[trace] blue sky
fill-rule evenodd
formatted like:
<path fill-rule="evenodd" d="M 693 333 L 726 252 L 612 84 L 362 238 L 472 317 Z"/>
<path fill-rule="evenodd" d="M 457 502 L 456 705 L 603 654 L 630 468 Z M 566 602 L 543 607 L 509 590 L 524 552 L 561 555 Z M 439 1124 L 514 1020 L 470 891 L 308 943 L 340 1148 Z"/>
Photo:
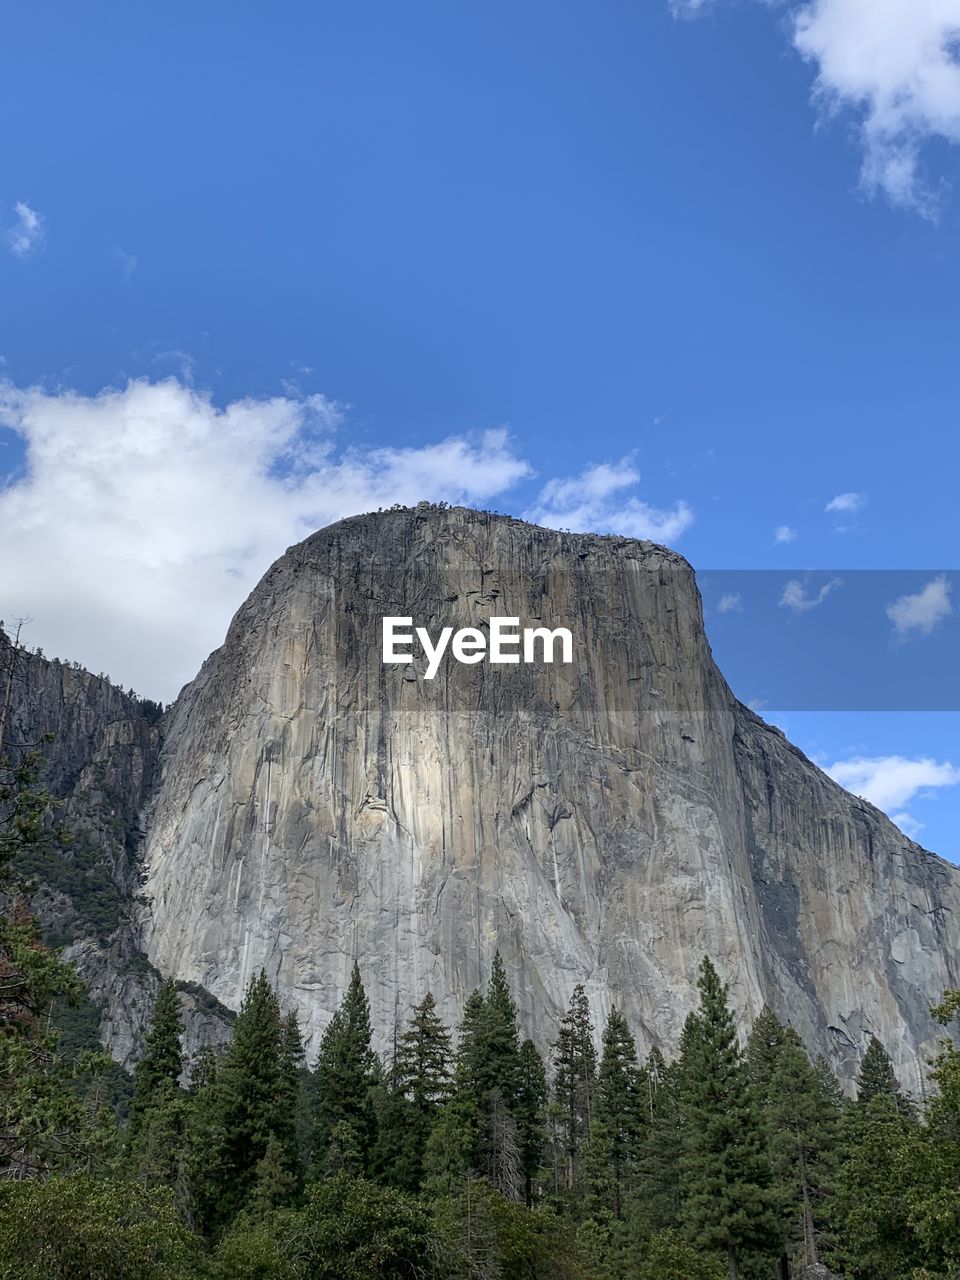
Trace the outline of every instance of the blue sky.
<path fill-rule="evenodd" d="M 949 673 L 952 568 L 958 564 L 956 378 L 960 309 L 960 73 L 952 55 L 960 11 L 902 0 L 736 3 L 402 5 L 358 4 L 25 5 L 8 15 L 0 79 L 7 128 L 0 139 L 1 349 L 0 524 L 9 555 L 0 568 L 0 612 L 32 616 L 32 641 L 168 699 L 220 637 L 231 611 L 274 556 L 313 526 L 355 508 L 434 495 L 564 524 L 661 537 L 703 570 L 784 570 L 784 584 L 823 569 L 823 583 L 857 570 L 923 570 L 915 583 L 876 600 L 877 636 L 891 633 L 884 606 L 946 575 L 946 610 L 927 632 L 915 625 L 899 651 L 923 666 L 935 645 Z M 888 711 L 877 666 L 877 710 L 778 709 L 735 676 L 734 685 L 820 761 L 931 761 L 897 777 L 931 780 L 890 805 L 929 847 L 960 859 L 960 794 L 956 712 Z M 751 617 L 743 608 L 717 613 L 708 596 L 708 625 L 720 661 L 733 675 Z M 821 626 L 840 589 L 812 611 L 773 608 L 773 617 Z"/>

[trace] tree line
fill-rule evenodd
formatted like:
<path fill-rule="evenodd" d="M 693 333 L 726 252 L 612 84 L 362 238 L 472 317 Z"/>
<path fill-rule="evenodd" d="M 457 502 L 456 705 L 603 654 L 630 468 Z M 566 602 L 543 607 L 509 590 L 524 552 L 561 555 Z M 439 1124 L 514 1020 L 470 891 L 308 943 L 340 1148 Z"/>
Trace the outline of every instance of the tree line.
<path fill-rule="evenodd" d="M 855 1096 L 847 1098 L 825 1060 L 812 1061 L 798 1035 L 765 1009 L 748 1030 L 737 1025 L 724 984 L 708 957 L 699 966 L 698 999 L 672 1061 L 655 1049 L 643 1060 L 623 1013 L 614 1007 L 596 1028 L 585 989 L 576 986 L 546 1060 L 521 1032 L 505 966 L 496 954 L 485 987 L 470 994 L 454 1034 L 428 992 L 413 1006 L 385 1061 L 373 1051 L 369 1007 L 358 965 L 309 1065 L 298 1024 L 263 972 L 251 979 L 226 1046 L 184 1059 L 180 997 L 172 980 L 159 984 L 141 1056 L 128 1083 L 103 1052 L 69 1051 L 58 1032 L 58 1010 L 83 994 L 74 970 L 43 944 L 26 899 L 11 892 L 17 850 L 52 839 L 38 756 L 28 753 L 0 771 L 0 884 L 9 890 L 0 919 L 0 1279 L 5 1280 L 393 1280 L 825 1280 L 955 1280 L 960 1274 L 960 1052 L 948 1033 L 960 1012 L 960 992 L 948 992 L 934 1013 L 945 1029 L 941 1052 L 930 1067 L 931 1097 L 921 1106 L 903 1095 L 884 1047 L 872 1039 L 861 1061 Z"/>

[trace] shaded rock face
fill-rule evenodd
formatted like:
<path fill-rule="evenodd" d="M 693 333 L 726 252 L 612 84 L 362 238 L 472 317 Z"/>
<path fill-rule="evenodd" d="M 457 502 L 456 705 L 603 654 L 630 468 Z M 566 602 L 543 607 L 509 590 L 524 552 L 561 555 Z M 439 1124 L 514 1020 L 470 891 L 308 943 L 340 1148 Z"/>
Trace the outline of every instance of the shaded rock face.
<path fill-rule="evenodd" d="M 550 532 L 508 518 L 459 509 L 419 508 L 358 517 L 322 530 L 277 561 L 236 616 L 226 639 L 168 714 L 157 782 L 145 809 L 143 947 L 153 965 L 237 1008 L 249 977 L 262 966 L 303 1021 L 311 1054 L 345 989 L 354 957 L 360 961 L 380 1050 L 427 989 L 453 1024 L 470 989 L 483 984 L 496 948 L 504 956 L 526 1032 L 547 1049 L 576 982 L 584 983 L 598 1029 L 611 1003 L 622 1005 L 642 1047 L 676 1048 L 702 955 L 711 955 L 748 1019 L 767 1002 L 849 1081 L 871 1033 L 884 1042 L 907 1088 L 919 1089 L 922 1060 L 937 1038 L 927 1006 L 960 980 L 957 870 L 907 840 L 879 811 L 842 791 L 774 730 L 737 703 L 711 660 L 693 572 L 682 558 L 646 542 Z M 381 619 L 399 614 L 436 634 L 442 626 L 486 628 L 490 616 L 519 617 L 522 626 L 569 627 L 573 637 L 573 663 L 460 666 L 448 656 L 431 682 L 423 663 L 383 665 Z"/>
<path fill-rule="evenodd" d="M 156 707 L 73 665 L 31 654 L 18 661 L 5 737 L 6 747 L 39 747 L 44 761 L 44 785 L 58 801 L 57 819 L 70 838 L 17 867 L 35 889 L 30 900 L 48 942 L 63 946 L 65 956 L 76 963 L 102 1013 L 101 1033 L 120 1061 L 129 1064 L 135 1053 L 139 1029 L 152 1000 L 158 978 L 138 953 L 133 904 L 139 883 L 140 812 L 151 790 L 160 741 Z M 0 648 L 5 650 L 10 642 L 0 631 Z"/>
<path fill-rule="evenodd" d="M 141 876 L 142 811 L 152 791 L 161 742 L 160 707 L 76 666 L 26 653 L 17 663 L 5 733 L 7 748 L 38 748 L 43 756 L 43 783 L 57 801 L 56 818 L 67 837 L 16 868 L 31 887 L 30 902 L 48 942 L 62 947 L 64 956 L 78 967 L 101 1014 L 99 1034 L 121 1064 L 130 1068 L 139 1054 L 143 1030 L 161 977 L 140 949 L 138 905 Z M 185 1024 L 184 1049 L 188 1059 L 204 1044 L 223 1045 L 233 1015 L 206 992 L 186 983 L 180 992 Z M 0 629 L 0 667 L 6 670 L 9 640 Z"/>

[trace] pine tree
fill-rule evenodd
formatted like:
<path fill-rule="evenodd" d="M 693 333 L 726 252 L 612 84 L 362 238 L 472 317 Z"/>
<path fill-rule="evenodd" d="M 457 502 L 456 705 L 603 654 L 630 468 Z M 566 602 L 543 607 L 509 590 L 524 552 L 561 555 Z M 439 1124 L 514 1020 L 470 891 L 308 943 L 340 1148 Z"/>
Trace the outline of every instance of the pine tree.
<path fill-rule="evenodd" d="M 299 1189 L 303 1178 L 303 1161 L 302 1150 L 305 1140 L 306 1120 L 304 1102 L 304 1046 L 297 1015 L 291 1011 L 283 1022 L 281 1036 L 279 1082 L 276 1120 L 273 1132 L 283 1156 L 284 1167 L 294 1188 Z"/>
<path fill-rule="evenodd" d="M 182 1042 L 183 1028 L 180 1011 L 180 1001 L 174 980 L 166 979 L 159 986 L 152 1009 L 143 1054 L 134 1069 L 130 1120 L 128 1136 L 131 1142 L 135 1140 L 146 1111 L 156 1102 L 161 1086 L 166 1082 L 178 1088 L 183 1068 Z"/>
<path fill-rule="evenodd" d="M 185 1215 L 191 1226 L 200 1233 L 210 1235 L 222 1222 L 220 1203 L 221 1189 L 228 1179 L 229 1171 L 226 1166 L 226 1148 L 222 1101 L 219 1089 L 219 1063 L 212 1048 L 207 1044 L 199 1050 L 193 1063 L 184 1128 L 185 1139 L 184 1172 L 185 1192 L 183 1196 Z"/>
<path fill-rule="evenodd" d="M 134 1177 L 144 1187 L 167 1186 L 180 1193 L 185 1159 L 185 1134 L 188 1117 L 187 1095 L 170 1078 L 160 1078 L 152 1090 L 148 1104 L 141 1110 L 133 1139 L 128 1138 L 129 1150 L 129 1167 Z"/>
<path fill-rule="evenodd" d="M 249 1210 L 254 1217 L 263 1217 L 275 1209 L 289 1204 L 296 1193 L 296 1179 L 289 1166 L 289 1154 L 276 1134 L 270 1133 L 264 1154 L 256 1168 L 254 1183 L 249 1202 Z"/>
<path fill-rule="evenodd" d="M 925 1130 L 914 1134 L 912 1178 L 907 1188 L 912 1220 L 928 1251 L 937 1261 L 936 1271 L 960 1275 L 960 1197 L 956 1194 L 960 1184 L 960 1048 L 953 1037 L 944 1037 L 940 1043 L 940 1051 L 934 1061 L 931 1077 L 938 1092 L 928 1105 Z M 931 1013 L 944 1028 L 952 1027 L 956 1035 L 956 1022 L 960 1009 L 960 991 L 948 990 Z"/>
<path fill-rule="evenodd" d="M 913 1110 L 909 1102 L 904 1096 L 900 1088 L 889 1056 L 881 1043 L 872 1035 L 861 1063 L 857 1083 L 857 1104 L 865 1104 L 874 1097 L 880 1095 L 891 1098 L 904 1118 L 912 1118 Z"/>
<path fill-rule="evenodd" d="M 751 1081 L 759 1101 L 765 1106 L 769 1098 L 771 1080 L 778 1061 L 780 1050 L 784 1040 L 785 1028 L 769 1007 L 765 1005 L 754 1022 L 747 1040 L 745 1057 Z"/>
<path fill-rule="evenodd" d="M 771 1131 L 777 1189 L 785 1210 L 792 1224 L 791 1235 L 804 1266 L 818 1266 L 821 1261 L 821 1243 L 825 1233 L 824 1203 L 837 1151 L 839 1112 L 795 1034 L 788 1032 L 783 1037 L 770 1080 L 767 1108 Z"/>
<path fill-rule="evenodd" d="M 415 1007 L 410 1024 L 399 1039 L 393 1070 L 393 1086 L 410 1101 L 418 1114 L 425 1118 L 428 1128 L 439 1106 L 449 1097 L 452 1080 L 451 1062 L 452 1054 L 450 1033 L 438 1015 L 434 997 L 429 992 L 420 1004 Z"/>
<path fill-rule="evenodd" d="M 913 1126 L 901 1114 L 895 1098 L 884 1088 L 847 1110 L 843 1125 L 843 1158 L 833 1180 L 830 1212 L 835 1224 L 837 1241 L 832 1261 L 844 1273 L 862 1280 L 901 1280 L 921 1274 L 926 1258 L 912 1217 L 909 1193 L 916 1177 L 912 1147 Z"/>
<path fill-rule="evenodd" d="M 514 1195 L 523 1186 L 521 1124 L 521 1063 L 516 1011 L 500 954 L 495 953 L 486 999 L 475 990 L 467 1000 L 459 1034 L 454 1077 L 461 1119 L 458 1127 L 462 1137 L 471 1126 L 473 1137 L 468 1159 L 469 1168 L 488 1177 L 507 1195 Z"/>
<path fill-rule="evenodd" d="M 519 1060 L 519 1091 L 516 1111 L 520 1149 L 520 1166 L 524 1184 L 524 1200 L 528 1207 L 532 1205 L 534 1197 L 534 1183 L 541 1166 L 545 1139 L 545 1115 L 548 1097 L 546 1071 L 542 1058 L 531 1040 L 526 1038 L 521 1046 Z"/>
<path fill-rule="evenodd" d="M 684 1118 L 681 1097 L 681 1066 L 679 1062 L 667 1064 L 656 1047 L 649 1056 L 645 1069 L 647 1122 L 640 1148 L 636 1188 L 631 1215 L 638 1237 L 679 1228 L 681 1215 L 680 1164 Z"/>
<path fill-rule="evenodd" d="M 838 1114 L 842 1113 L 848 1104 L 848 1100 L 835 1074 L 824 1056 L 818 1055 L 815 1062 L 815 1070 L 821 1090 L 831 1103 Z"/>
<path fill-rule="evenodd" d="M 487 1089 L 488 1081 L 484 1036 L 486 1004 L 480 990 L 474 989 L 466 1000 L 460 1024 L 455 1059 L 455 1082 L 458 1093 L 469 1091 L 479 1104 Z"/>
<path fill-rule="evenodd" d="M 719 1249 L 726 1253 L 731 1280 L 738 1280 L 743 1253 L 752 1249 L 762 1252 L 777 1248 L 779 1232 L 771 1189 L 771 1170 L 763 1121 L 737 1039 L 735 1025 L 727 1003 L 727 991 L 708 958 L 703 959 L 699 976 L 700 1005 L 694 1021 L 688 1025 L 681 1079 L 684 1124 L 681 1168 L 684 1224 L 689 1238 L 701 1249 Z"/>
<path fill-rule="evenodd" d="M 262 969 L 249 985 L 233 1028 L 233 1037 L 219 1070 L 215 1086 L 223 1146 L 220 1155 L 221 1185 L 219 1191 L 218 1217 L 225 1222 L 245 1204 L 255 1184 L 257 1168 L 264 1157 L 270 1136 L 284 1132 L 285 1124 L 281 1060 L 283 1036 L 279 1001 Z"/>
<path fill-rule="evenodd" d="M 553 1057 L 554 1079 L 553 1087 L 556 1142 L 562 1154 L 561 1173 L 561 1188 L 570 1191 L 576 1183 L 582 1151 L 588 1140 L 593 1116 L 593 1106 L 596 1083 L 596 1053 L 593 1043 L 593 1032 L 588 1001 L 583 986 L 578 984 L 574 990 L 569 1009 L 561 1020 Z"/>
<path fill-rule="evenodd" d="M 473 1096 L 467 1092 L 458 1092 L 440 1110 L 431 1130 L 424 1152 L 422 1186 L 427 1195 L 433 1200 L 452 1195 L 465 1186 L 478 1171 L 476 1157 L 480 1119 Z"/>
<path fill-rule="evenodd" d="M 333 1125 L 329 1142 L 326 1149 L 324 1174 L 327 1178 L 343 1175 L 353 1178 L 361 1178 L 365 1170 L 365 1163 L 356 1124 L 343 1118 Z"/>
<path fill-rule="evenodd" d="M 450 1034 L 437 1013 L 434 997 L 429 993 L 414 1009 L 410 1022 L 397 1041 L 387 1087 L 381 1091 L 377 1101 L 377 1145 L 373 1160 L 373 1169 L 381 1179 L 402 1190 L 415 1193 L 421 1186 L 426 1146 L 441 1106 L 450 1097 L 452 1089 L 452 1055 Z"/>
<path fill-rule="evenodd" d="M 609 1207 L 615 1218 L 620 1219 L 623 1215 L 625 1199 L 638 1162 L 641 1136 L 645 1126 L 643 1106 L 646 1086 L 645 1075 L 638 1062 L 635 1043 L 623 1014 L 613 1007 L 609 1013 L 603 1036 L 601 1058 L 596 1085 L 595 1118 L 602 1128 L 610 1165 L 609 1173 L 612 1201 Z"/>
<path fill-rule="evenodd" d="M 355 961 L 346 995 L 323 1034 L 313 1079 L 314 1123 L 312 1146 L 314 1165 L 322 1171 L 327 1167 L 327 1153 L 337 1125 L 346 1124 L 351 1127 L 364 1169 L 369 1165 L 375 1142 L 375 1119 L 372 1092 L 380 1077 L 380 1065 L 372 1049 L 369 1004 L 363 988 L 359 967 Z"/>
<path fill-rule="evenodd" d="M 483 1047 L 485 1062 L 486 1086 L 489 1091 L 496 1090 L 509 1111 L 513 1111 L 516 1105 L 519 1083 L 519 1038 L 516 1006 L 512 997 L 501 956 L 498 950 L 494 955 L 484 1008 Z"/>

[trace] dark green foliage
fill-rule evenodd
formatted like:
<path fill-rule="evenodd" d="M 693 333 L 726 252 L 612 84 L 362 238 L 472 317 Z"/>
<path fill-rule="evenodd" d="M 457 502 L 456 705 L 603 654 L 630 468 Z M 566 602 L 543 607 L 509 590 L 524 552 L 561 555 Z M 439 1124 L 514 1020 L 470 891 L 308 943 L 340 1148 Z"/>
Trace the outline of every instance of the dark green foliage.
<path fill-rule="evenodd" d="M 85 989 L 79 990 L 74 989 L 68 995 L 53 1000 L 46 1019 L 50 1031 L 56 1034 L 56 1056 L 65 1064 L 75 1069 L 83 1062 L 99 1061 L 96 1086 L 104 1103 L 123 1124 L 127 1121 L 132 1093 L 132 1075 L 118 1063 L 104 1054 L 99 1038 L 101 1011 L 94 1003 Z"/>
<path fill-rule="evenodd" d="M 441 1106 L 450 1096 L 452 1088 L 452 1054 L 450 1033 L 437 1015 L 435 999 L 429 992 L 414 1010 L 410 1023 L 398 1040 L 389 1086 L 382 1101 L 378 1126 L 378 1156 L 382 1164 L 393 1169 L 396 1184 L 407 1191 L 415 1191 L 421 1186 L 426 1148 Z"/>
<path fill-rule="evenodd" d="M 261 1217 L 291 1202 L 296 1191 L 296 1175 L 291 1172 L 289 1153 L 276 1133 L 271 1133 L 268 1138 L 265 1152 L 256 1169 L 253 1189 L 249 1202 L 249 1210 L 252 1216 Z"/>
<path fill-rule="evenodd" d="M 183 1033 L 179 999 L 175 983 L 168 978 L 160 984 L 154 1003 L 144 1045 L 144 1051 L 134 1070 L 129 1136 L 132 1141 L 139 1131 L 145 1112 L 156 1103 L 161 1087 L 168 1084 L 178 1088 L 183 1066 L 181 1040 Z"/>
<path fill-rule="evenodd" d="M 735 1026 L 727 1002 L 727 992 L 709 959 L 705 958 L 699 974 L 700 1007 L 692 1022 L 688 1023 L 681 1069 L 681 1097 L 684 1114 L 681 1171 L 683 1221 L 688 1239 L 703 1251 L 722 1251 L 728 1258 L 731 1280 L 735 1280 L 743 1256 L 748 1250 L 775 1251 L 780 1231 L 772 1192 L 770 1158 L 761 1113 L 737 1039 Z"/>
<path fill-rule="evenodd" d="M 191 1202 L 200 1221 L 207 1230 L 219 1228 L 249 1202 L 272 1136 L 279 1143 L 287 1171 L 296 1181 L 294 1138 L 295 1126 L 291 1112 L 290 1049 L 285 1050 L 285 1039 L 290 1033 L 283 1025 L 277 997 L 263 971 L 250 982 L 235 1024 L 232 1041 L 212 1081 L 195 1090 L 190 1112 L 191 1145 L 187 1163 Z"/>
<path fill-rule="evenodd" d="M 710 1256 L 700 1253 L 676 1233 L 668 1230 L 657 1234 L 631 1251 L 633 1266 L 629 1280 L 724 1280 L 728 1267 L 716 1256 Z"/>
<path fill-rule="evenodd" d="M 19 1178 L 46 1175 L 53 1167 L 72 1172 L 115 1159 L 119 1138 L 109 1102 L 113 1099 L 116 1074 L 105 1054 L 73 1046 L 68 1056 L 60 1050 L 57 1015 L 80 1002 L 84 992 L 74 969 L 60 960 L 41 940 L 38 924 L 23 896 L 15 896 L 8 910 L 0 911 L 0 1176 Z M 0 890 L 9 891 L 21 859 L 47 851 L 55 835 L 48 821 L 52 800 L 40 783 L 41 757 L 34 751 L 0 759 Z"/>
<path fill-rule="evenodd" d="M 561 1021 L 553 1056 L 553 1083 L 554 1101 L 551 1113 L 554 1121 L 555 1141 L 560 1153 L 558 1189 L 571 1191 L 577 1180 L 582 1152 L 588 1140 L 593 1116 L 593 1106 L 596 1083 L 596 1054 L 593 1043 L 593 1032 L 588 1001 L 583 986 L 578 984 L 575 988 L 569 1009 Z"/>
<path fill-rule="evenodd" d="M 274 1280 L 430 1280 L 438 1274 L 434 1268 L 435 1247 L 429 1219 L 419 1203 L 395 1190 L 360 1179 L 340 1175 L 310 1186 L 303 1210 L 277 1212 L 255 1220 L 248 1218 L 240 1221 L 220 1246 L 214 1276 L 219 1280 L 259 1278 Z M 256 1259 L 256 1271 L 249 1268 L 252 1259 Z"/>
<path fill-rule="evenodd" d="M 924 1260 L 921 1243 L 911 1218 L 909 1198 L 903 1193 L 911 1183 L 913 1126 L 903 1117 L 894 1097 L 886 1090 L 880 1090 L 848 1112 L 843 1131 L 844 1156 L 835 1175 L 830 1210 L 836 1226 L 836 1246 L 833 1264 L 857 1280 L 913 1280 L 913 1267 L 919 1268 Z"/>
<path fill-rule="evenodd" d="M 786 1031 L 776 1016 L 766 1004 L 753 1023 L 746 1045 L 745 1056 L 750 1078 L 759 1101 L 764 1105 L 768 1101 L 772 1077 L 777 1064 Z"/>
<path fill-rule="evenodd" d="M 0 758 L 0 889 L 6 890 L 14 887 L 15 882 L 29 875 L 29 865 L 47 857 L 56 846 L 56 839 L 47 821 L 53 799 L 40 782 L 43 758 L 39 750 L 13 752 L 10 756 Z"/>
<path fill-rule="evenodd" d="M 202 1252 L 198 1241 L 179 1219 L 172 1195 L 163 1189 L 145 1189 L 132 1182 L 80 1176 L 0 1183 L 0 1280 L 190 1280 L 204 1275 Z"/>
<path fill-rule="evenodd" d="M 372 1050 L 369 1006 L 363 987 L 358 966 L 355 962 L 348 988 L 341 1006 L 335 1013 L 322 1038 L 314 1075 L 313 1092 L 314 1124 L 312 1140 L 313 1167 L 320 1172 L 327 1168 L 329 1151 L 336 1129 L 342 1142 L 343 1130 L 337 1126 L 348 1125 L 365 1170 L 369 1165 L 376 1137 L 375 1116 L 372 1093 L 380 1078 L 380 1066 Z"/>
<path fill-rule="evenodd" d="M 646 1097 L 643 1101 L 646 1119 L 646 1125 L 639 1153 L 635 1192 L 630 1214 L 636 1233 L 642 1236 L 676 1227 L 681 1217 L 681 1155 L 684 1119 L 681 1091 L 681 1067 L 679 1062 L 667 1064 L 655 1048 L 647 1061 L 644 1081 Z"/>
<path fill-rule="evenodd" d="M 436 1199 L 432 1208 L 436 1236 L 435 1251 L 439 1275 L 449 1280 L 601 1280 L 585 1268 L 583 1254 L 568 1224 L 550 1211 L 529 1209 L 499 1194 L 484 1180 L 469 1182 L 454 1195 Z"/>
<path fill-rule="evenodd" d="M 531 1040 L 527 1039 L 521 1045 L 519 1059 L 519 1076 L 516 1117 L 520 1155 L 520 1169 L 523 1180 L 525 1201 L 528 1206 L 533 1203 L 535 1182 L 542 1166 L 548 1093 L 546 1071 L 542 1058 Z"/>
<path fill-rule="evenodd" d="M 769 1083 L 767 1109 L 777 1190 L 782 1212 L 789 1227 L 788 1245 L 800 1264 L 812 1267 L 821 1263 L 827 1231 L 825 1203 L 835 1169 L 839 1138 L 840 1112 L 830 1090 L 826 1088 L 795 1033 L 788 1029 L 783 1035 Z"/>
<path fill-rule="evenodd" d="M 185 1131 L 189 1115 L 188 1098 L 174 1081 L 164 1077 L 156 1084 L 149 1102 L 137 1119 L 136 1129 L 128 1128 L 129 1162 L 134 1177 L 145 1186 L 168 1186 L 180 1195 L 185 1153 Z"/>
<path fill-rule="evenodd" d="M 425 1148 L 423 1163 L 423 1187 L 431 1196 L 452 1194 L 462 1187 L 477 1170 L 478 1160 L 477 1154 L 481 1119 L 473 1094 L 466 1091 L 458 1091 L 455 1096 L 442 1107 L 435 1121 Z"/>
<path fill-rule="evenodd" d="M 432 1114 L 449 1096 L 452 1076 L 451 1063 L 451 1036 L 438 1016 L 434 997 L 429 992 L 414 1010 L 410 1024 L 399 1039 L 393 1070 L 393 1086 L 409 1100 L 418 1111 Z"/>
<path fill-rule="evenodd" d="M 515 1007 L 498 957 L 485 998 L 474 992 L 465 1009 L 453 1072 L 449 1037 L 429 996 L 416 1007 L 385 1076 L 371 1048 L 369 1011 L 358 970 L 328 1032 L 309 1094 L 298 1020 L 284 1016 L 263 972 L 250 984 L 221 1063 L 209 1049 L 198 1053 L 183 1089 L 177 991 L 161 983 L 139 1067 L 123 1155 L 105 1099 L 105 1075 L 88 1053 L 61 1054 L 47 1015 L 77 985 L 74 977 L 40 942 L 27 912 L 0 922 L 2 997 L 0 1008 L 0 1122 L 6 1178 L 0 1177 L 0 1280 L 517 1280 L 801 1280 L 832 1273 L 846 1280 L 955 1280 L 960 1273 L 960 1047 L 945 1037 L 931 1074 L 939 1089 L 921 1122 L 904 1105 L 884 1054 L 870 1047 L 861 1076 L 861 1102 L 847 1104 L 824 1062 L 812 1066 L 797 1035 L 765 1013 L 754 1026 L 746 1053 L 741 1053 L 724 988 L 708 961 L 700 968 L 700 1008 L 686 1021 L 679 1060 L 668 1064 L 656 1050 L 641 1068 L 629 1028 L 618 1010 L 608 1016 L 597 1068 L 585 994 L 578 989 L 561 1029 L 553 1123 L 560 1129 L 561 1195 L 550 1195 L 543 1157 L 549 1094 L 543 1063 L 531 1041 L 519 1043 Z M 306 1182 L 301 1160 L 306 1132 L 324 1133 L 320 1157 Z M 960 993 L 948 992 L 935 1014 L 947 1028 L 960 1010 Z M 572 1125 L 578 1145 L 573 1188 L 565 1188 Z"/>
<path fill-rule="evenodd" d="M 522 1197 L 524 1184 L 519 1126 L 521 1121 L 521 1063 L 516 1011 L 500 955 L 495 953 L 486 999 L 475 991 L 467 1001 L 461 1026 L 456 1058 L 455 1081 L 460 1101 L 457 1128 L 460 1138 L 471 1135 L 467 1162 L 470 1169 L 489 1177 L 496 1187 L 510 1197 Z"/>
<path fill-rule="evenodd" d="M 305 1056 L 302 1036 L 296 1014 L 291 1012 L 283 1021 L 281 1033 L 279 1087 L 276 1118 L 271 1135 L 279 1145 L 285 1170 L 291 1181 L 291 1187 L 298 1189 L 302 1183 L 309 1140 L 309 1117 L 307 1108 L 306 1089 L 309 1077 L 305 1067 Z"/>
<path fill-rule="evenodd" d="M 606 1145 L 610 1200 L 607 1206 L 617 1220 L 623 1216 L 625 1202 L 635 1180 L 640 1157 L 641 1139 L 647 1125 L 644 1107 L 647 1084 L 644 1073 L 638 1062 L 635 1043 L 622 1014 L 615 1008 L 610 1011 L 603 1037 L 601 1059 L 597 1078 L 595 1102 L 595 1127 L 600 1126 Z"/>
<path fill-rule="evenodd" d="M 871 1037 L 868 1047 L 861 1062 L 857 1085 L 857 1102 L 863 1104 L 880 1095 L 893 1099 L 904 1118 L 914 1118 L 914 1112 L 910 1103 L 902 1094 L 888 1054 L 882 1045 L 875 1037 Z"/>

